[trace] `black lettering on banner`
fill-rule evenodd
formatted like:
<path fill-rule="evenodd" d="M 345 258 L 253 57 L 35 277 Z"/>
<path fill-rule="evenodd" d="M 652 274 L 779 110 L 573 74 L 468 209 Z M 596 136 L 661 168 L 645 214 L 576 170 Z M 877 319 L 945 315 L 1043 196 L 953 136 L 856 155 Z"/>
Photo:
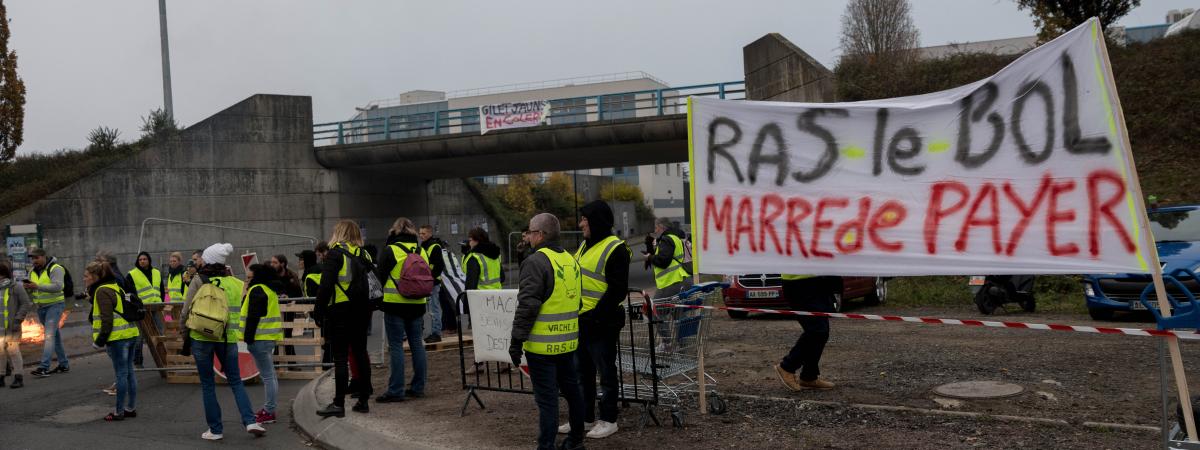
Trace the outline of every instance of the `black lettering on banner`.
<path fill-rule="evenodd" d="M 799 116 L 797 126 L 801 130 L 816 136 L 825 143 L 825 152 L 810 172 L 805 173 L 801 170 L 792 173 L 792 177 L 798 182 L 804 183 L 816 180 L 825 175 L 836 163 L 838 156 L 838 145 L 835 137 L 828 129 L 816 124 L 815 119 L 822 116 L 830 115 L 840 117 L 848 117 L 848 111 L 842 109 L 818 108 L 806 111 Z M 782 184 L 780 180 L 777 184 Z"/>
<path fill-rule="evenodd" d="M 884 108 L 880 108 L 876 114 L 876 127 L 874 137 L 873 168 L 871 173 L 875 176 L 879 176 L 882 172 L 882 162 L 884 150 L 883 148 L 887 122 L 889 113 L 888 109 Z"/>
<path fill-rule="evenodd" d="M 1053 94 L 1049 86 L 1039 80 L 1027 82 L 1022 86 L 1017 97 L 1014 102 L 1011 114 L 1010 126 L 1021 157 L 1028 165 L 1036 165 L 1048 159 L 1052 152 L 1055 132 Z M 1033 94 L 1041 96 L 1044 103 L 1046 128 L 1045 126 L 1046 137 L 1040 153 L 1034 152 L 1028 144 L 1022 129 L 1022 118 L 1026 103 Z"/>
<path fill-rule="evenodd" d="M 988 82 L 978 90 L 969 94 L 961 100 L 960 122 L 957 148 L 955 159 L 964 167 L 970 169 L 978 168 L 987 162 L 997 153 L 1003 140 L 1004 132 L 1004 122 L 999 113 L 993 112 L 987 114 L 998 96 L 999 89 L 995 83 Z M 987 120 L 992 126 L 993 132 L 991 141 L 983 152 L 978 154 L 971 154 L 971 137 L 970 128 L 972 123 L 982 121 L 986 113 Z M 977 108 L 974 104 L 976 95 L 982 91 L 985 94 Z"/>
<path fill-rule="evenodd" d="M 887 158 L 890 169 L 894 172 L 901 175 L 920 175 L 925 169 L 925 165 L 911 166 L 906 166 L 901 164 L 902 160 L 910 159 L 917 156 L 920 152 L 922 148 L 922 140 L 916 130 L 911 127 L 904 127 L 897 131 L 893 136 L 889 144 Z M 906 148 L 901 148 L 901 142 L 908 141 L 910 147 Z"/>
<path fill-rule="evenodd" d="M 1075 154 L 1086 154 L 1090 153 L 1107 154 L 1112 146 L 1106 136 L 1083 138 L 1079 123 L 1078 88 L 1076 74 L 1072 60 L 1069 55 L 1063 52 L 1062 59 L 1064 101 L 1064 146 L 1068 152 Z"/>
<path fill-rule="evenodd" d="M 776 168 L 775 185 L 783 186 L 789 167 L 789 160 L 786 142 L 782 134 L 781 127 L 776 123 L 770 123 L 763 126 L 759 131 L 748 158 L 748 177 L 751 185 L 756 183 L 759 164 L 774 164 Z M 774 141 L 776 151 L 772 154 L 764 156 L 762 152 L 764 141 L 769 138 Z"/>
<path fill-rule="evenodd" d="M 711 122 L 708 127 L 708 181 L 711 183 L 715 182 L 715 158 L 719 155 L 726 159 L 731 165 L 739 183 L 743 183 L 744 179 L 736 160 L 727 150 L 738 143 L 743 135 L 739 125 L 733 120 L 723 117 L 718 117 Z M 718 144 L 713 141 L 715 137 L 719 126 L 724 126 L 731 129 L 733 133 L 733 137 L 728 141 Z"/>

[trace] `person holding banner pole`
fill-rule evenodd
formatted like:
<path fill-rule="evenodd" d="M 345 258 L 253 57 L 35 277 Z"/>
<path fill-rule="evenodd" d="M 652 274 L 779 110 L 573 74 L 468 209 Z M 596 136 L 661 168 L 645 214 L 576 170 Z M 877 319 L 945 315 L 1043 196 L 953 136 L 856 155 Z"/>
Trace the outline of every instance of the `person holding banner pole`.
<path fill-rule="evenodd" d="M 579 318 L 580 346 L 576 354 L 585 408 L 584 427 L 587 432 L 586 437 L 597 439 L 610 436 L 617 431 L 618 374 L 616 364 L 617 345 L 620 332 L 625 323 L 621 302 L 627 294 L 630 252 L 625 242 L 612 234 L 614 218 L 610 206 L 600 199 L 580 207 L 580 228 L 585 239 L 575 255 L 582 273 L 582 305 Z M 570 432 L 570 424 L 559 426 L 559 433 L 564 434 Z M 600 379 L 600 393 L 597 399 L 597 371 Z M 600 418 L 596 418 L 596 401 L 599 400 Z"/>
<path fill-rule="evenodd" d="M 546 450 L 555 449 L 555 439 L 558 427 L 558 406 L 560 393 L 568 402 L 569 434 L 557 449 L 582 449 L 584 434 L 583 400 L 575 360 L 575 352 L 579 343 L 578 335 L 582 280 L 580 268 L 573 257 L 559 245 L 560 223 L 557 217 L 547 212 L 534 216 L 530 221 L 528 238 L 534 253 L 521 263 L 517 306 L 514 316 L 509 351 L 513 364 L 520 365 L 523 355 L 528 363 L 528 373 L 533 385 L 534 396 L 539 412 L 538 449 Z"/>
<path fill-rule="evenodd" d="M 803 332 L 781 362 L 774 367 L 782 383 L 793 392 L 805 389 L 830 389 L 834 387 L 833 383 L 820 379 L 819 363 L 825 346 L 829 338 L 829 318 L 823 317 L 799 316 L 797 320 L 803 328 Z M 834 294 L 841 290 L 841 282 L 839 277 L 826 277 L 807 275 L 783 274 L 783 294 L 791 309 L 815 312 L 834 312 Z"/>

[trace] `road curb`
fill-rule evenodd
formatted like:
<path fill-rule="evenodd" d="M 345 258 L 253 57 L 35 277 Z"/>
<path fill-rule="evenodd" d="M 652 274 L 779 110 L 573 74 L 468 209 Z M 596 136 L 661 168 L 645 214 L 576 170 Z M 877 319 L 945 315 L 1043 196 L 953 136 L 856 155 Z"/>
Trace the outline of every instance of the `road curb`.
<path fill-rule="evenodd" d="M 331 369 L 305 385 L 299 392 L 292 405 L 292 416 L 296 426 L 313 440 L 325 448 L 336 450 L 387 448 L 404 448 L 412 444 L 348 423 L 345 419 L 333 418 L 322 418 L 316 415 L 319 404 L 316 397 L 316 388 L 325 379 L 332 376 Z M 356 414 L 348 410 L 347 414 Z"/>

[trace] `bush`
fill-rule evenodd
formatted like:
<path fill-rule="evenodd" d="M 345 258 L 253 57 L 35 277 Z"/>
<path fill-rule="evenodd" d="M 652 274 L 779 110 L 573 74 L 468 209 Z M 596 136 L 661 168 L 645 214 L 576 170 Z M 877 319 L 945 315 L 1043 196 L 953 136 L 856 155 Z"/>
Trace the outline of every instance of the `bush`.
<path fill-rule="evenodd" d="M 117 129 L 100 126 L 91 131 L 88 136 L 89 145 L 88 150 L 112 150 L 119 144 L 118 140 L 120 133 Z"/>
<path fill-rule="evenodd" d="M 142 117 L 143 125 L 139 128 L 142 133 L 141 140 L 156 140 L 174 137 L 179 132 L 176 122 L 163 109 L 155 109 L 150 112 L 148 116 Z"/>
<path fill-rule="evenodd" d="M 5 193 L 4 202 L 0 202 L 0 216 L 5 216 L 22 207 L 42 199 L 108 166 L 139 152 L 144 146 L 138 143 L 122 143 L 107 149 L 101 148 L 90 148 L 86 150 L 60 150 L 51 154 L 32 154 L 15 158 L 12 162 L 0 165 L 0 191 Z"/>

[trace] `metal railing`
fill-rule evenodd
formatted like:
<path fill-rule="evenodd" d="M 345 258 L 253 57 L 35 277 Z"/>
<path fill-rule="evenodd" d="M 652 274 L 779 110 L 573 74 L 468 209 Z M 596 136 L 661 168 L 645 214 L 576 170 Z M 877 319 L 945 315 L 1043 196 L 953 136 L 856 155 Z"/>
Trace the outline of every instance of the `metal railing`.
<path fill-rule="evenodd" d="M 681 114 L 686 113 L 686 99 L 691 96 L 727 99 L 745 99 L 744 80 L 718 83 L 549 100 L 552 105 L 547 124 L 554 125 Z M 317 124 L 313 128 L 314 146 L 332 145 L 403 139 L 463 133 L 478 133 L 480 129 L 479 107 L 466 108 L 400 115 L 391 115 Z"/>

